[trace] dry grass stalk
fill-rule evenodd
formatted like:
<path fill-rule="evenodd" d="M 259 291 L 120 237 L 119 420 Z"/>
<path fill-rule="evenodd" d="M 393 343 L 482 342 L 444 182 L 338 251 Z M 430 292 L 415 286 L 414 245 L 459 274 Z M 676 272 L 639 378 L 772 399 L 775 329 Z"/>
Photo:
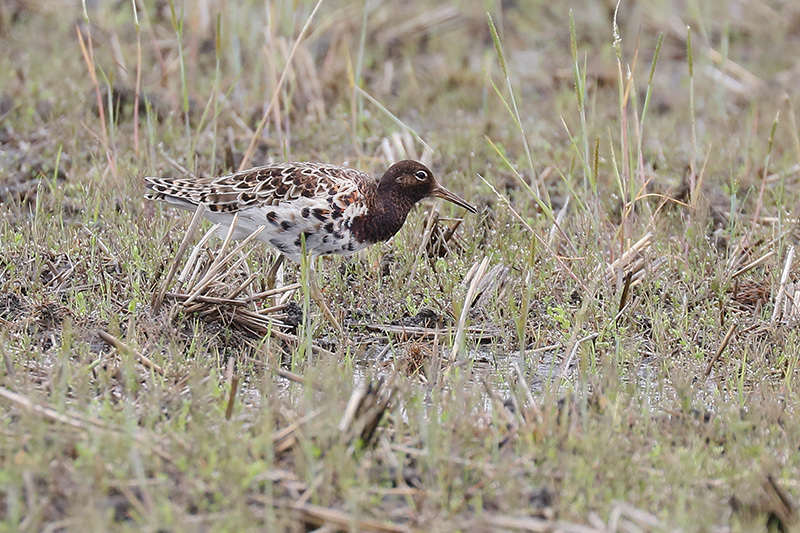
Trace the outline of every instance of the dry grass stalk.
<path fill-rule="evenodd" d="M 132 354 L 134 353 L 132 349 L 120 340 L 104 330 L 97 331 L 99 337 L 105 342 L 115 348 L 118 352 Z M 166 375 L 166 371 L 161 367 L 142 354 L 134 354 L 137 360 L 142 366 L 163 376 Z"/>
<path fill-rule="evenodd" d="M 423 233 L 417 252 L 414 256 L 415 261 L 412 261 L 407 272 L 403 276 L 406 280 L 406 288 L 410 287 L 410 285 L 415 278 L 418 262 L 416 259 L 423 256 L 423 254 L 427 247 L 435 224 L 438 217 L 438 209 L 434 206 L 429 212 Z"/>
<path fill-rule="evenodd" d="M 272 336 L 286 342 L 298 344 L 302 341 L 295 335 L 274 329 L 270 329 L 268 333 Z M 325 349 L 315 344 L 312 344 L 311 348 L 314 355 L 325 357 L 334 358 L 338 356 L 335 353 Z M 268 331 L 261 330 L 266 334 Z"/>
<path fill-rule="evenodd" d="M 730 326 L 727 332 L 714 355 L 707 366 L 704 373 L 704 378 L 707 378 L 709 376 L 714 365 L 720 358 L 722 354 L 730 342 L 738 326 L 734 323 L 730 325 Z"/>
<path fill-rule="evenodd" d="M 428 257 L 433 260 L 439 257 L 443 257 L 452 252 L 457 252 L 462 253 L 467 249 L 463 240 L 456 235 L 456 231 L 463 222 L 463 218 L 451 219 L 446 219 L 440 216 L 432 233 L 427 249 Z M 447 226 L 441 222 L 446 222 L 453 222 Z"/>
<path fill-rule="evenodd" d="M 7 375 L 12 378 L 16 376 L 16 372 L 14 368 L 14 363 L 11 354 L 6 350 L 4 346 L 5 342 L 5 338 L 0 338 L 0 354 L 2 354 L 4 364 Z M 0 318 L 0 326 L 10 326 L 10 323 Z"/>
<path fill-rule="evenodd" d="M 503 295 L 511 268 L 503 264 L 498 264 L 482 277 L 476 288 L 474 299 L 470 303 L 471 308 L 477 308 L 487 304 L 490 297 L 494 295 L 499 299 L 502 299 Z M 464 284 L 471 283 L 470 274 L 475 272 L 471 270 L 465 278 Z"/>
<path fill-rule="evenodd" d="M 198 256 L 206 250 L 206 244 L 218 231 L 221 226 L 220 224 L 216 224 L 210 228 L 193 249 L 177 280 L 179 287 L 188 282 L 193 285 L 202 263 L 198 262 Z M 180 260 L 176 255 L 176 262 Z"/>
<path fill-rule="evenodd" d="M 339 431 L 343 433 L 347 431 L 352 424 L 354 418 L 357 410 L 367 392 L 367 387 L 372 384 L 366 384 L 355 388 L 348 402 L 338 426 Z"/>
<path fill-rule="evenodd" d="M 262 232 L 265 226 L 260 226 L 244 239 L 230 252 L 226 255 L 222 257 L 222 253 L 226 248 L 234 233 L 238 219 L 238 212 L 235 216 L 224 241 L 218 252 L 213 258 L 212 262 L 204 272 L 204 274 L 192 289 L 188 289 L 190 296 L 184 304 L 187 305 L 192 302 L 195 297 L 199 295 L 212 283 L 219 283 L 226 278 L 231 271 L 237 269 L 244 261 L 247 255 L 242 255 L 227 271 L 221 272 L 222 268 L 235 256 L 241 252 L 246 245 L 247 245 Z"/>
<path fill-rule="evenodd" d="M 626 308 L 628 304 L 628 298 L 630 294 L 631 283 L 633 276 L 633 271 L 628 271 L 626 275 L 625 275 L 623 288 L 618 308 L 617 314 L 615 317 L 614 322 L 618 324 L 623 312 Z"/>
<path fill-rule="evenodd" d="M 716 71 L 719 75 L 729 82 L 735 83 L 739 86 L 736 89 L 728 88 L 742 94 L 751 94 L 764 85 L 764 81 L 760 78 L 741 65 L 733 61 L 729 57 L 725 56 L 709 46 L 707 53 L 710 59 L 722 69 Z M 731 79 L 731 76 L 735 76 L 738 80 Z"/>
<path fill-rule="evenodd" d="M 247 302 L 240 300 L 229 298 L 223 298 L 208 296 L 195 296 L 194 301 L 219 305 L 244 306 Z M 180 301 L 185 302 L 191 298 L 192 295 L 168 292 L 163 296 Z"/>
<path fill-rule="evenodd" d="M 453 363 L 456 359 L 461 346 L 466 341 L 466 322 L 477 292 L 478 287 L 486 273 L 489 262 L 489 257 L 485 256 L 480 263 L 475 263 L 470 271 L 465 277 L 465 280 L 472 278 L 464 300 L 459 318 L 452 350 L 449 363 Z"/>
<path fill-rule="evenodd" d="M 393 376 L 387 381 L 381 380 L 376 383 L 370 382 L 354 389 L 339 423 L 338 428 L 344 441 L 351 443 L 347 450 L 352 454 L 357 447 L 365 447 L 370 441 L 385 412 L 389 407 L 396 391 Z M 357 437 L 358 441 L 354 442 Z"/>
<path fill-rule="evenodd" d="M 642 257 L 643 252 L 651 246 L 653 238 L 653 234 L 648 232 L 629 248 L 619 257 L 608 265 L 608 269 L 607 282 L 620 285 L 624 277 L 622 273 L 626 267 L 631 266 L 628 270 L 633 270 L 635 274 L 645 266 Z"/>
<path fill-rule="evenodd" d="M 277 368 L 276 372 L 279 376 L 291 381 L 304 385 L 307 384 L 307 380 L 302 376 L 298 374 L 291 372 L 281 368 Z"/>
<path fill-rule="evenodd" d="M 800 174 L 800 164 L 795 164 L 789 168 L 779 172 L 768 175 L 765 181 L 770 184 L 777 184 L 782 181 L 788 185 L 787 181 L 796 185 L 796 179 L 789 179 L 792 178 L 797 178 Z M 780 222 L 785 224 L 794 225 L 798 224 L 798 219 L 795 219 L 786 217 L 762 216 L 758 221 L 765 224 L 774 224 Z"/>
<path fill-rule="evenodd" d="M 786 285 L 782 319 L 785 321 L 795 321 L 800 315 L 800 295 L 798 295 L 798 284 L 795 282 L 790 282 Z"/>
<path fill-rule="evenodd" d="M 587 526 L 560 521 L 554 521 L 542 518 L 519 516 L 498 515 L 488 514 L 482 517 L 481 521 L 484 525 L 487 531 L 514 531 L 538 533 L 549 533 L 553 532 L 566 533 L 600 533 L 604 530 L 602 530 Z"/>
<path fill-rule="evenodd" d="M 518 408 L 514 413 L 506 407 L 503 401 L 497 394 L 492 386 L 485 379 L 481 378 L 484 390 L 487 395 L 492 402 L 493 406 L 509 426 L 509 432 L 515 432 L 522 422 Z"/>
<path fill-rule="evenodd" d="M 408 326 L 403 326 L 383 324 L 364 324 L 363 326 L 369 331 L 398 335 L 401 341 L 405 341 L 415 339 L 433 339 L 442 336 L 452 335 L 454 331 L 453 327 L 437 328 L 432 328 Z M 473 341 L 480 342 L 490 341 L 502 337 L 501 332 L 478 327 L 469 327 L 464 329 L 466 337 Z"/>
<path fill-rule="evenodd" d="M 117 170 L 113 152 L 110 145 L 108 131 L 106 124 L 104 106 L 97 74 L 94 52 L 93 39 L 91 33 L 91 24 L 88 24 L 89 18 L 88 13 L 85 9 L 85 2 L 84 4 L 84 19 L 87 23 L 84 27 L 86 34 L 84 37 L 81 25 L 76 25 L 76 30 L 82 54 L 86 63 L 88 72 L 92 83 L 98 107 L 102 134 L 102 142 L 108 163 L 108 168 L 116 180 L 117 177 Z"/>
<path fill-rule="evenodd" d="M 428 382 L 430 386 L 437 387 L 440 385 L 440 381 L 442 374 L 442 365 L 445 354 L 440 345 L 439 338 L 439 334 L 433 336 L 432 347 L 432 352 L 429 370 Z"/>
<path fill-rule="evenodd" d="M 528 411 L 532 412 L 534 419 L 535 420 L 527 422 L 541 423 L 543 420 L 543 415 L 532 395 L 530 387 L 527 382 L 519 364 L 518 361 L 513 361 L 511 366 L 517 376 L 518 381 L 524 392 L 526 401 L 527 401 Z M 527 414 L 526 410 L 523 415 Z"/>
<path fill-rule="evenodd" d="M 297 432 L 299 428 L 318 417 L 323 410 L 317 409 L 298 419 L 288 426 L 272 434 L 275 456 L 279 455 L 293 447 L 297 442 Z"/>
<path fill-rule="evenodd" d="M 93 425 L 103 427 L 106 425 L 99 421 L 89 422 L 84 416 L 67 413 L 61 413 L 49 407 L 37 404 L 28 398 L 22 395 L 0 387 L 0 397 L 10 401 L 18 406 L 33 412 L 49 421 L 56 422 L 71 426 L 77 429 L 86 430 Z"/>
<path fill-rule="evenodd" d="M 260 300 L 266 299 L 271 297 L 301 288 L 301 283 L 295 283 L 289 285 L 256 293 L 243 300 L 247 303 L 250 303 L 255 301 Z"/>
<path fill-rule="evenodd" d="M 647 233 L 623 253 L 619 258 L 607 265 L 606 283 L 618 287 L 622 287 L 622 293 L 620 299 L 620 303 L 615 320 L 619 320 L 622 313 L 630 301 L 630 290 L 642 283 L 648 274 L 655 276 L 660 275 L 662 270 L 668 263 L 668 257 L 659 257 L 649 262 L 644 254 L 651 246 L 653 237 L 652 233 Z"/>
<path fill-rule="evenodd" d="M 566 360 L 564 362 L 559 372 L 559 378 L 555 381 L 559 382 L 563 380 L 574 359 L 581 344 L 586 341 L 593 340 L 599 337 L 599 333 L 593 333 L 575 341 Z"/>
<path fill-rule="evenodd" d="M 790 246 L 788 249 L 781 278 L 778 292 L 775 298 L 775 302 L 773 312 L 771 319 L 773 323 L 781 317 L 781 312 L 783 308 L 783 301 L 792 266 L 795 250 L 795 246 Z"/>
<path fill-rule="evenodd" d="M 748 263 L 742 267 L 732 274 L 732 280 L 751 270 L 765 263 L 765 262 L 776 254 L 775 250 L 770 250 L 770 251 L 758 258 Z"/>
<path fill-rule="evenodd" d="M 766 476 L 766 478 L 762 484 L 768 501 L 767 506 L 775 517 L 783 527 L 775 528 L 778 530 L 794 530 L 797 524 L 797 506 L 789 494 L 779 485 L 771 474 Z"/>
<path fill-rule="evenodd" d="M 618 502 L 614 504 L 609 517 L 606 531 L 668 531 L 671 529 L 659 521 L 655 515 L 636 508 L 625 502 Z"/>
<path fill-rule="evenodd" d="M 200 224 L 205 210 L 205 205 L 201 204 L 197 208 L 181 243 L 175 258 L 166 277 L 163 282 L 159 292 L 155 294 L 151 304 L 154 313 L 158 312 L 163 301 L 164 296 L 176 272 L 181 259 L 186 251 L 193 236 Z"/>
<path fill-rule="evenodd" d="M 727 260 L 726 265 L 727 271 L 735 271 L 739 265 L 743 265 L 752 260 L 754 250 L 764 243 L 764 239 L 760 239 L 751 244 L 748 237 L 746 235 L 744 238 L 740 239 L 732 249 Z"/>
<path fill-rule="evenodd" d="M 337 509 L 333 509 L 307 503 L 299 505 L 292 504 L 291 508 L 299 520 L 318 526 L 320 530 L 339 531 L 349 531 L 354 530 L 359 531 L 385 533 L 405 533 L 413 531 L 410 527 L 403 526 L 368 518 L 361 518 Z"/>
<path fill-rule="evenodd" d="M 230 382 L 230 387 L 227 405 L 226 404 L 225 419 L 229 421 L 232 417 L 235 401 L 237 390 L 238 390 L 239 378 L 238 376 L 233 376 Z M 229 361 L 235 361 L 232 357 Z"/>
<path fill-rule="evenodd" d="M 692 45 L 704 51 L 717 68 L 712 67 L 715 72 L 710 76 L 716 81 L 721 81 L 723 77 L 727 80 L 726 87 L 742 96 L 752 97 L 764 84 L 763 80 L 738 63 L 730 59 L 727 55 L 722 54 L 710 46 L 693 41 Z M 667 28 L 672 37 L 682 43 L 685 49 L 687 36 L 686 27 L 678 18 L 667 21 Z M 758 2 L 753 5 L 761 4 Z"/>
<path fill-rule="evenodd" d="M 438 208 L 434 207 L 430 210 L 417 256 L 421 256 L 424 251 L 429 260 L 433 262 L 438 258 L 444 257 L 449 253 L 457 251 L 462 253 L 466 247 L 455 236 L 456 231 L 463 221 L 461 218 L 453 219 L 445 219 L 439 216 Z M 453 222 L 449 226 L 442 223 L 447 220 Z"/>
<path fill-rule="evenodd" d="M 557 214 L 555 220 L 555 222 L 550 229 L 548 236 L 548 245 L 553 246 L 556 236 L 559 232 L 559 230 L 562 226 L 571 201 L 571 196 L 567 194 L 564 204 Z"/>

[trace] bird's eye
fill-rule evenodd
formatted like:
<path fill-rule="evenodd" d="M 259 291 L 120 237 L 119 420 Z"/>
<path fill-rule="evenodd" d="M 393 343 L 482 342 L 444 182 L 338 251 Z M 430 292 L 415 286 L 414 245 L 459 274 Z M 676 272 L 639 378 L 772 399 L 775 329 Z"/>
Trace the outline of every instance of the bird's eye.
<path fill-rule="evenodd" d="M 424 170 L 420 170 L 415 173 L 415 175 L 416 179 L 420 181 L 424 181 L 426 180 L 428 176 L 426 172 Z"/>

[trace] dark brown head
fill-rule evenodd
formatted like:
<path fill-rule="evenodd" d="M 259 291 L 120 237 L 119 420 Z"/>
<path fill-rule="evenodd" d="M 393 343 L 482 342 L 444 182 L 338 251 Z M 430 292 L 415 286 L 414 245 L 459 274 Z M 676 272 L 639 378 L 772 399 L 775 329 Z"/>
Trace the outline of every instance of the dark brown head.
<path fill-rule="evenodd" d="M 423 198 L 432 197 L 440 197 L 464 208 L 473 213 L 478 212 L 475 208 L 462 199 L 439 184 L 434 177 L 431 171 L 423 164 L 412 160 L 404 160 L 394 164 L 387 169 L 380 181 L 378 190 L 379 195 L 392 193 L 398 200 L 410 207 Z"/>
<path fill-rule="evenodd" d="M 405 160 L 394 164 L 385 172 L 378 185 L 377 194 L 372 198 L 368 213 L 355 217 L 350 228 L 356 239 L 365 242 L 376 242 L 388 240 L 400 230 L 409 212 L 418 201 L 427 197 L 441 197 L 475 213 L 476 209 L 459 197 L 438 184 L 430 170 L 420 162 Z"/>

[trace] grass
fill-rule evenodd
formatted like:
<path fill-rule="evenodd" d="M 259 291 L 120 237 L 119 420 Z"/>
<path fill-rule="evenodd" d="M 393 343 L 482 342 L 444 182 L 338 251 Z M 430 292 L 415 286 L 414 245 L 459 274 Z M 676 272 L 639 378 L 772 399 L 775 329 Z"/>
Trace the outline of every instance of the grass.
<path fill-rule="evenodd" d="M 798 406 L 798 313 L 795 301 L 799 147 L 796 120 L 798 36 L 791 29 L 800 12 L 791 5 L 749 1 L 732 10 L 721 1 L 618 6 L 577 0 L 571 6 L 509 1 L 490 6 L 380 3 L 247 2 L 234 11 L 211 1 L 203 11 L 192 4 L 90 3 L 66 17 L 62 4 L 3 3 L 0 10 L 0 70 L 15 73 L 0 79 L 0 515 L 4 530 L 329 530 L 794 531 L 800 476 Z M 270 249 L 209 237 L 207 222 L 187 233 L 192 217 L 143 200 L 142 176 L 221 173 L 272 160 L 317 160 L 350 165 L 378 175 L 396 158 L 422 157 L 446 186 L 480 207 L 478 216 L 429 201 L 414 210 L 400 234 L 349 259 L 320 260 L 314 271 L 346 334 L 335 332 L 301 288 L 264 294 Z M 308 280 L 306 265 L 285 268 L 283 287 Z"/>

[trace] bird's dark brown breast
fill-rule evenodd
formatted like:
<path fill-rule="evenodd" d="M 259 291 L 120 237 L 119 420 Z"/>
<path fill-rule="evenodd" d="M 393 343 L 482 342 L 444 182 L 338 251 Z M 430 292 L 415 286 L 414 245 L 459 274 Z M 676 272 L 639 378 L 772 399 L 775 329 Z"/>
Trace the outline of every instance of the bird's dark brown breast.
<path fill-rule="evenodd" d="M 394 188 L 384 189 L 375 186 L 362 191 L 362 199 L 368 207 L 367 212 L 354 218 L 351 228 L 354 237 L 361 242 L 375 243 L 389 240 L 401 229 L 409 212 L 415 203 L 401 194 Z"/>
<path fill-rule="evenodd" d="M 358 216 L 353 221 L 351 227 L 351 231 L 356 239 L 361 242 L 375 243 L 389 240 L 392 237 L 401 229 L 405 221 L 407 211 L 402 212 L 398 211 L 391 211 L 387 212 L 373 212 Z"/>

